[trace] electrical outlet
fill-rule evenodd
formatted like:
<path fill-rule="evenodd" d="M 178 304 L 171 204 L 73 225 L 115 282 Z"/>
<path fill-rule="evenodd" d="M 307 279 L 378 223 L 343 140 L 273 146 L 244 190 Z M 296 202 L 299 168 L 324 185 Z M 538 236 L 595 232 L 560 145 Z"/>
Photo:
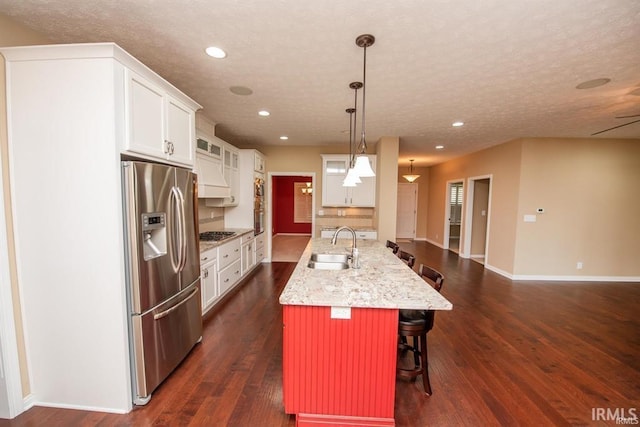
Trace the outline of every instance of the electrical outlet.
<path fill-rule="evenodd" d="M 580 270 L 581 269 L 583 268 L 583 262 L 579 261 L 578 261 L 576 265 L 576 269 Z"/>
<path fill-rule="evenodd" d="M 331 309 L 331 313 L 330 318 L 335 319 L 351 319 L 351 308 L 349 307 L 338 307 L 332 306 Z"/>

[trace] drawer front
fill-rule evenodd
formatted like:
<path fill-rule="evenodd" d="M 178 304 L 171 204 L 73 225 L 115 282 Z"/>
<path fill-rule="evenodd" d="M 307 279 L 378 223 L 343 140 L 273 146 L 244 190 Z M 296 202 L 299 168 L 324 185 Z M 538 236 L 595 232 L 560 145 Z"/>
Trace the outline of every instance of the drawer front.
<path fill-rule="evenodd" d="M 256 264 L 261 263 L 265 258 L 266 251 L 265 251 L 264 247 L 256 247 L 255 251 L 256 255 L 255 260 Z"/>
<path fill-rule="evenodd" d="M 219 294 L 222 295 L 231 288 L 237 283 L 241 276 L 241 264 L 240 260 L 237 260 L 219 272 L 219 279 L 218 283 L 219 287 Z"/>
<path fill-rule="evenodd" d="M 255 237 L 256 242 L 255 246 L 258 248 L 264 247 L 265 245 L 265 238 L 264 233 L 262 233 Z"/>
<path fill-rule="evenodd" d="M 240 251 L 240 245 L 241 247 L 240 239 L 235 239 L 230 242 L 224 244 L 218 247 L 218 260 L 219 264 L 218 269 L 221 270 L 233 262 L 240 259 L 241 252 Z"/>
<path fill-rule="evenodd" d="M 210 249 L 200 253 L 200 264 L 203 265 L 211 262 L 216 260 L 217 256 L 217 248 L 213 248 L 211 249 Z"/>
<path fill-rule="evenodd" d="M 241 241 L 242 239 L 242 244 L 244 244 L 252 241 L 255 240 L 255 236 L 253 232 L 249 233 L 247 233 L 243 235 L 242 234 Z"/>

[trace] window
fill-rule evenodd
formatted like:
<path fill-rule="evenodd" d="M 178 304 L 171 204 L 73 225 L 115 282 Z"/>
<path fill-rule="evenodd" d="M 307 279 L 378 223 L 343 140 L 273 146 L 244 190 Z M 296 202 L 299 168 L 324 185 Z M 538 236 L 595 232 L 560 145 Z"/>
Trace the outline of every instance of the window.
<path fill-rule="evenodd" d="M 294 223 L 312 223 L 312 197 L 313 189 L 311 186 L 311 182 L 294 182 Z"/>
<path fill-rule="evenodd" d="M 453 183 L 450 187 L 450 224 L 460 224 L 461 220 L 461 216 L 463 199 L 463 183 Z"/>

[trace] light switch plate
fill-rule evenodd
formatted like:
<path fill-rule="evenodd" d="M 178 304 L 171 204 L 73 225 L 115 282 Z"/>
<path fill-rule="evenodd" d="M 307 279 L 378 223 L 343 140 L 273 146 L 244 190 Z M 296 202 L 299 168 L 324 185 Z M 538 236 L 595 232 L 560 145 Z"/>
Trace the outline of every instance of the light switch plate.
<path fill-rule="evenodd" d="M 331 310 L 331 316 L 329 316 L 333 319 L 351 319 L 351 308 L 349 307 L 333 307 L 332 305 Z"/>
<path fill-rule="evenodd" d="M 536 222 L 537 217 L 535 216 L 537 215 L 524 215 L 524 222 Z"/>

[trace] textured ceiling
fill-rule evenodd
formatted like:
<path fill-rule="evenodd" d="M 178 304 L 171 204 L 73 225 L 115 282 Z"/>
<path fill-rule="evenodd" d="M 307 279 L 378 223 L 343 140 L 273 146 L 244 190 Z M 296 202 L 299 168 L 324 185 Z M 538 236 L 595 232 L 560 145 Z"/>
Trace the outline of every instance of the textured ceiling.
<path fill-rule="evenodd" d="M 204 106 L 204 114 L 217 123 L 216 134 L 238 145 L 288 144 L 297 145 L 348 144 L 349 117 L 344 110 L 354 104 L 349 82 L 362 80 L 363 49 L 355 45 L 355 37 L 368 32 L 377 38 L 367 51 L 366 134 L 370 146 L 382 136 L 399 136 L 401 164 L 407 165 L 409 157 L 416 159 L 415 166 L 426 166 L 519 137 L 589 137 L 592 133 L 639 119 L 615 117 L 640 114 L 640 0 L 485 0 L 481 1 L 411 0 L 315 0 L 136 0 L 0 0 L 0 12 L 48 37 L 52 43 L 115 42 Z M 640 138 L 640 122 L 604 133 L 598 137 Z M 228 58 L 217 61 L 204 55 L 204 47 L 217 44 L 228 52 Z M 610 84 L 584 91 L 575 88 L 579 83 L 598 78 L 611 78 Z M 252 88 L 252 96 L 238 96 L 228 90 L 234 85 Z M 258 109 L 269 109 L 271 117 L 258 117 Z M 453 129 L 451 122 L 462 120 L 466 126 Z M 289 135 L 287 143 L 280 140 L 279 135 Z M 441 143 L 443 150 L 433 148 Z"/>

